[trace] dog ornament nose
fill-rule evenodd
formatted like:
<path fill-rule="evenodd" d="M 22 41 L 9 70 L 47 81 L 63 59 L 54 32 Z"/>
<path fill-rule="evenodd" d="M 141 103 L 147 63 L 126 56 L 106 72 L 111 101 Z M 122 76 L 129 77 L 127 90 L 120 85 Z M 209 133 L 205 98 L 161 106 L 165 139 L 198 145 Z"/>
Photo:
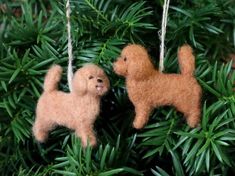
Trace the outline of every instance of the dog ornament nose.
<path fill-rule="evenodd" d="M 98 77 L 97 82 L 102 83 L 103 81 L 103 80 L 99 78 Z"/>

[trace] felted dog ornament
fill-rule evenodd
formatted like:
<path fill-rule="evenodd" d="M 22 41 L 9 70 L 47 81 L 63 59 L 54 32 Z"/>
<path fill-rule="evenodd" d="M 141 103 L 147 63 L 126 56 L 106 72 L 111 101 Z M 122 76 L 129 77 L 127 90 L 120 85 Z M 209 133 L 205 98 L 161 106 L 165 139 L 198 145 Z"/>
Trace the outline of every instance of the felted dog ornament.
<path fill-rule="evenodd" d="M 102 69 L 97 66 L 93 64 L 88 64 L 77 70 L 73 78 L 72 83 L 72 91 L 69 93 L 62 92 L 57 90 L 58 84 L 61 78 L 62 70 L 60 66 L 56 65 L 52 66 L 49 70 L 45 78 L 44 85 L 44 91 L 39 100 L 37 105 L 36 112 L 36 118 L 35 122 L 33 126 L 33 132 L 35 137 L 37 141 L 41 142 L 45 142 L 48 136 L 49 131 L 58 125 L 64 126 L 69 128 L 75 130 L 76 135 L 81 138 L 82 144 L 84 147 L 87 146 L 87 141 L 92 146 L 96 145 L 96 138 L 95 134 L 93 130 L 93 125 L 100 110 L 100 100 L 101 96 L 107 92 L 109 88 L 109 81 L 106 75 Z"/>
<path fill-rule="evenodd" d="M 141 129 L 147 123 L 150 114 L 153 109 L 158 106 L 166 105 L 170 105 L 174 106 L 177 110 L 183 113 L 190 127 L 195 127 L 199 124 L 200 120 L 200 110 L 201 88 L 197 81 L 194 77 L 195 63 L 195 58 L 189 45 L 185 45 L 181 47 L 178 51 L 178 57 L 181 74 L 164 74 L 155 69 L 145 48 L 139 45 L 132 44 L 127 46 L 122 50 L 121 55 L 118 59 L 114 64 L 114 70 L 117 74 L 125 77 L 128 95 L 135 107 L 136 115 L 133 124 L 134 128 Z"/>

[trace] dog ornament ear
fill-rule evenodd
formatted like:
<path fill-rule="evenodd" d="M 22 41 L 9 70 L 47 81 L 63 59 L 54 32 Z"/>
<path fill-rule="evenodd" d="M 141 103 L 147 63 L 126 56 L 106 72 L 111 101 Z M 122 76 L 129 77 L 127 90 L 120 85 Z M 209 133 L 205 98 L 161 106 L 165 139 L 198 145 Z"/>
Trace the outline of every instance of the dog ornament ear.
<path fill-rule="evenodd" d="M 87 81 L 84 77 L 84 76 L 80 71 L 82 70 L 78 70 L 75 74 L 73 78 L 73 84 L 72 82 L 73 87 L 72 91 L 80 95 L 84 95 L 86 93 L 87 85 Z"/>
<path fill-rule="evenodd" d="M 139 80 L 147 79 L 150 75 L 151 76 L 154 70 L 154 68 L 151 62 L 149 57 L 146 55 L 147 56 L 142 56 L 140 55 L 135 57 L 135 60 L 133 60 L 129 63 L 127 71 L 128 72 L 127 74 L 134 79 Z"/>

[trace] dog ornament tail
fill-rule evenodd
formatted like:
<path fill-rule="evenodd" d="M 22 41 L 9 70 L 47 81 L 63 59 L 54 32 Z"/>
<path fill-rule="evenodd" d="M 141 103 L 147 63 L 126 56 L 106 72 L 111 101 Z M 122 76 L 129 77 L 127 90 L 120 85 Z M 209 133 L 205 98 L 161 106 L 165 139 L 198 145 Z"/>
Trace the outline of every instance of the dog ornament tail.
<path fill-rule="evenodd" d="M 57 90 L 58 86 L 58 82 L 60 81 L 62 72 L 62 67 L 58 65 L 53 65 L 49 70 L 45 78 L 44 83 L 44 91 L 46 92 L 50 92 L 56 90 Z"/>
<path fill-rule="evenodd" d="M 193 76 L 195 68 L 195 57 L 194 57 L 192 48 L 188 45 L 183 45 L 178 51 L 178 59 L 181 72 L 182 75 L 191 76 Z"/>

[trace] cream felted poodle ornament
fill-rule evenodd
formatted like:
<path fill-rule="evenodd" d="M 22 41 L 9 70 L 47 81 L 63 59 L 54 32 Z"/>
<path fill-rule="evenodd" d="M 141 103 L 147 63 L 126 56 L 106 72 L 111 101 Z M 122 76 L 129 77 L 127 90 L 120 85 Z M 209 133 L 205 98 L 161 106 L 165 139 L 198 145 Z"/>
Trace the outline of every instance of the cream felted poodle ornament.
<path fill-rule="evenodd" d="M 145 48 L 139 45 L 132 44 L 127 46 L 122 50 L 121 55 L 118 59 L 114 64 L 114 70 L 117 74 L 125 77 L 128 95 L 135 107 L 136 115 L 134 120 L 133 125 L 136 129 L 141 129 L 147 123 L 150 114 L 153 109 L 158 106 L 167 105 L 171 105 L 184 114 L 188 124 L 191 127 L 195 127 L 199 124 L 200 120 L 200 110 L 201 88 L 197 81 L 194 77 L 195 63 L 195 58 L 189 45 L 185 45 L 181 47 L 178 51 L 178 56 L 181 73 L 179 74 L 166 74 L 162 73 L 155 69 Z"/>
<path fill-rule="evenodd" d="M 72 80 L 72 90 L 69 94 L 58 90 L 57 87 L 61 77 L 62 71 L 61 67 L 57 65 L 52 66 L 49 70 L 45 78 L 44 85 L 44 91 L 40 98 L 39 98 L 36 110 L 36 118 L 35 122 L 33 126 L 33 132 L 35 137 L 37 141 L 41 142 L 45 142 L 48 136 L 49 131 L 58 125 L 64 126 L 69 128 L 75 130 L 76 135 L 80 137 L 84 147 L 87 146 L 87 141 L 92 146 L 96 145 L 96 138 L 93 129 L 93 125 L 100 110 L 100 102 L 101 96 L 107 92 L 109 88 L 109 81 L 106 75 L 102 69 L 97 66 L 93 64 L 88 64 L 77 70 Z"/>

